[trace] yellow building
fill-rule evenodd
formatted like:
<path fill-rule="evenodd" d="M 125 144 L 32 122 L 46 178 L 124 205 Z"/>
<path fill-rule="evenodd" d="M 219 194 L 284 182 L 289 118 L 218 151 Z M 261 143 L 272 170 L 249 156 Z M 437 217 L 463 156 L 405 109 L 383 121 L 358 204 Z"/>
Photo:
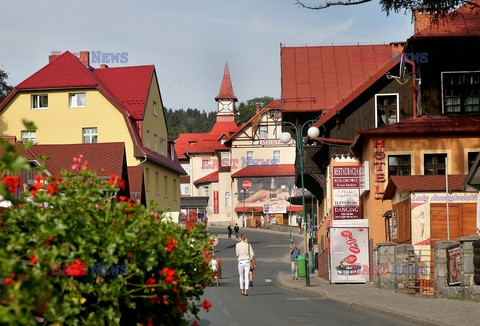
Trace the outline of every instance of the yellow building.
<path fill-rule="evenodd" d="M 14 89 L 0 105 L 0 120 L 3 127 L 2 134 L 14 136 L 23 141 L 30 140 L 39 144 L 68 144 L 124 142 L 128 167 L 141 165 L 143 169 L 143 177 L 146 203 L 155 202 L 174 219 L 178 218 L 180 207 L 179 180 L 181 174 L 185 174 L 174 152 L 173 143 L 168 140 L 167 131 L 161 96 L 154 65 L 109 68 L 106 64 L 97 69 L 90 66 L 89 52 L 82 51 L 79 58 L 68 51 L 60 55 L 51 55 L 48 64 L 19 84 Z M 28 130 L 23 123 L 23 119 L 34 122 L 36 130 Z"/>

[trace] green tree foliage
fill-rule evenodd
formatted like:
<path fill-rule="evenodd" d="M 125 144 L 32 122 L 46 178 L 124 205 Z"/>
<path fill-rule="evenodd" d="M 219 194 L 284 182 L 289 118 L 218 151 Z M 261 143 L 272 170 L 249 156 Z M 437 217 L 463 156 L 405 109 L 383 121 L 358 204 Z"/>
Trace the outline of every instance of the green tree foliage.
<path fill-rule="evenodd" d="M 48 325 L 177 325 L 188 325 L 190 320 L 198 318 L 200 309 L 209 310 L 212 305 L 208 300 L 201 300 L 205 287 L 211 284 L 212 271 L 209 266 L 211 255 L 212 237 L 203 224 L 192 218 L 184 225 L 180 225 L 167 218 L 152 204 L 152 208 L 134 204 L 130 199 L 116 195 L 125 184 L 119 176 L 112 175 L 110 181 L 99 179 L 87 166 L 87 158 L 75 157 L 70 171 L 64 170 L 61 175 L 55 176 L 36 175 L 29 191 L 20 199 L 14 197 L 23 182 L 18 172 L 30 168 L 25 158 L 21 157 L 9 143 L 1 142 L 3 149 L 0 153 L 0 196 L 11 203 L 10 207 L 0 209 L 0 278 L 5 279 L 0 286 L 0 325 L 38 325 L 33 316 L 42 316 Z"/>
<path fill-rule="evenodd" d="M 258 97 L 251 99 L 247 100 L 246 102 L 242 102 L 238 105 L 237 112 L 236 122 L 240 125 L 248 121 L 256 112 L 256 106 L 258 102 L 261 108 L 265 107 L 268 104 L 274 100 L 274 97 L 265 96 L 263 97 Z"/>
<path fill-rule="evenodd" d="M 7 84 L 6 79 L 8 79 L 8 73 L 7 73 L 2 70 L 0 70 L 0 102 L 4 101 L 3 100 L 13 88 L 13 87 Z"/>
<path fill-rule="evenodd" d="M 169 134 L 173 139 L 177 139 L 180 133 L 201 133 L 210 131 L 216 120 L 216 111 L 209 112 L 201 111 L 197 109 L 191 109 L 183 110 L 185 109 L 176 110 L 164 108 L 164 112 Z"/>
<path fill-rule="evenodd" d="M 466 0 L 401 0 L 380 0 L 380 4 L 383 11 L 388 15 L 393 12 L 397 13 L 402 11 L 406 13 L 417 9 L 421 10 L 423 9 L 433 13 L 432 18 L 432 23 L 438 23 L 438 19 L 445 17 L 449 13 L 461 6 L 468 5 L 477 15 L 480 10 L 480 5 L 478 2 Z M 373 1 L 371 0 L 324 0 L 312 1 L 296 0 L 295 3 L 301 7 L 308 9 L 317 10 L 325 9 L 329 7 L 338 6 L 345 6 L 356 5 Z"/>

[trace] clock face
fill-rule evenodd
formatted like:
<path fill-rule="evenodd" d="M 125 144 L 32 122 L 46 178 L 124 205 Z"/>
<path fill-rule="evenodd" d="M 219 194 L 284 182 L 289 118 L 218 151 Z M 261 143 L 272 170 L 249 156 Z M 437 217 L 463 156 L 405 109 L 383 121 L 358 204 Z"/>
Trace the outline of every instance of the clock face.
<path fill-rule="evenodd" d="M 229 106 L 228 104 L 223 104 L 223 109 L 226 110 L 230 107 Z"/>

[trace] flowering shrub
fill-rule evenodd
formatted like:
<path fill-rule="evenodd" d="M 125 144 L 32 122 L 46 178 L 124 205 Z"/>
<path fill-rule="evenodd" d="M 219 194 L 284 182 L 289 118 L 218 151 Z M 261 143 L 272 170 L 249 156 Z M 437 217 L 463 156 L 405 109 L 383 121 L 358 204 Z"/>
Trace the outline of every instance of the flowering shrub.
<path fill-rule="evenodd" d="M 135 324 L 154 325 L 183 325 L 198 317 L 200 309 L 210 310 L 211 302 L 200 299 L 205 287 L 211 284 L 211 271 L 208 265 L 210 258 L 211 236 L 201 223 L 189 223 L 184 227 L 179 226 L 163 216 L 161 211 L 134 204 L 127 198 L 112 200 L 118 190 L 125 183 L 117 176 L 112 176 L 110 181 L 99 179 L 88 167 L 83 157 L 75 157 L 71 172 L 64 171 L 61 176 L 50 177 L 38 174 L 25 200 L 15 200 L 11 195 L 20 185 L 18 170 L 26 168 L 25 160 L 7 149 L 3 151 L 0 179 L 0 194 L 12 202 L 12 206 L 1 213 L 0 236 L 0 278 L 5 278 L 0 287 L 0 324 L 13 324 L 36 325 L 35 316 L 42 316 L 46 322 L 73 325 Z M 115 273 L 113 269 L 106 269 L 104 273 L 93 273 L 92 266 L 99 263 L 103 266 L 126 266 L 126 274 Z M 3 160 L 4 155 L 10 155 L 13 159 Z M 60 274 L 54 268 L 62 268 Z"/>

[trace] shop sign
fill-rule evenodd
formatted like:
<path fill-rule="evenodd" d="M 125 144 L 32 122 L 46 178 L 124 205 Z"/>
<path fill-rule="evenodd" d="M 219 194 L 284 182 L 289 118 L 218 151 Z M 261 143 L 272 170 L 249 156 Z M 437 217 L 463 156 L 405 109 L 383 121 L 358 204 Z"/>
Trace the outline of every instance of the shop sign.
<path fill-rule="evenodd" d="M 374 163 L 373 161 L 374 167 L 374 174 L 375 194 L 374 198 L 378 200 L 383 199 L 384 189 L 386 180 L 385 175 L 385 158 L 386 156 L 384 148 L 385 148 L 385 139 L 375 139 L 374 142 L 373 155 Z"/>

